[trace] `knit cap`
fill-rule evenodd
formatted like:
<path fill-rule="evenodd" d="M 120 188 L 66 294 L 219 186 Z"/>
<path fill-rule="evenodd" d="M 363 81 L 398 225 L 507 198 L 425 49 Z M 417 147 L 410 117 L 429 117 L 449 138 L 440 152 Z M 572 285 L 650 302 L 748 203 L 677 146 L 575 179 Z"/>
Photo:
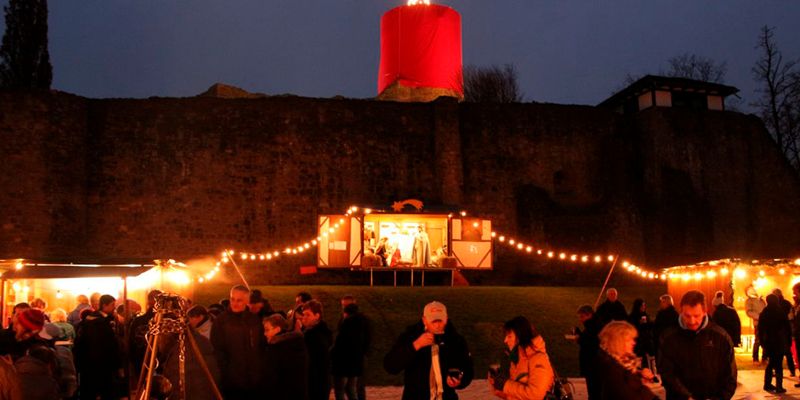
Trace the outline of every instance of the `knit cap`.
<path fill-rule="evenodd" d="M 42 329 L 44 325 L 45 321 L 45 314 L 40 310 L 31 308 L 25 310 L 21 313 L 17 315 L 17 322 L 27 330 L 32 332 L 36 332 Z"/>

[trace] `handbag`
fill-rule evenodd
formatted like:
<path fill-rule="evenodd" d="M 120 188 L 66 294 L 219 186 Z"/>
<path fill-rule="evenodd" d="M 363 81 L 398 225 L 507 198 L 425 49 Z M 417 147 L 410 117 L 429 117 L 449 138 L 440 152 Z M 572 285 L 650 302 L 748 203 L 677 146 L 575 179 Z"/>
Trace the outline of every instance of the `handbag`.
<path fill-rule="evenodd" d="M 554 377 L 554 381 L 552 386 L 545 396 L 545 400 L 574 400 L 574 385 L 568 381 L 568 379 L 559 377 L 555 369 L 553 368 Z"/>

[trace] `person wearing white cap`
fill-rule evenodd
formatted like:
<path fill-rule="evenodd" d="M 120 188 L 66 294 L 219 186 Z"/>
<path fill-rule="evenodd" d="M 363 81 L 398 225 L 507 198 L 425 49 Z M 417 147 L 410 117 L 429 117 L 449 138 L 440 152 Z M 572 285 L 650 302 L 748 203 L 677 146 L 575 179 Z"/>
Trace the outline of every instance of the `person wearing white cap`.
<path fill-rule="evenodd" d="M 404 373 L 404 381 L 403 400 L 456 400 L 458 396 L 455 390 L 466 388 L 474 378 L 473 361 L 466 342 L 448 319 L 447 310 L 444 304 L 434 301 L 426 305 L 420 322 L 407 328 L 399 337 L 384 359 L 384 369 L 391 374 Z"/>

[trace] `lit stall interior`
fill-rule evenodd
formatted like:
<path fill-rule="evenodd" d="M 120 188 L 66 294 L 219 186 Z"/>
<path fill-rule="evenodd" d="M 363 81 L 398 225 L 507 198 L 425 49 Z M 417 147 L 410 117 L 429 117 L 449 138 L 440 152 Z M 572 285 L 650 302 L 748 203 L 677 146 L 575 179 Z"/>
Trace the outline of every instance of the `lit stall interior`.
<path fill-rule="evenodd" d="M 378 214 L 374 213 L 365 216 L 364 225 L 364 249 L 374 252 L 381 238 L 387 238 L 387 252 L 390 262 L 394 261 L 394 265 L 389 266 L 413 266 L 412 258 L 414 242 L 419 232 L 419 226 L 426 233 L 429 241 L 432 257 L 441 252 L 447 255 L 448 231 L 448 215 L 408 214 Z"/>
<path fill-rule="evenodd" d="M 77 296 L 82 294 L 88 297 L 93 293 L 110 294 L 121 304 L 124 296 L 134 301 L 144 308 L 146 304 L 146 295 L 152 288 L 191 297 L 193 290 L 193 282 L 189 270 L 180 263 L 161 263 L 121 265 L 76 264 L 42 264 L 22 261 L 22 267 L 6 268 L 2 275 L 2 321 L 4 326 L 15 304 L 26 302 L 30 303 L 33 299 L 40 298 L 47 302 L 46 313 L 58 308 L 69 312 L 77 306 Z"/>

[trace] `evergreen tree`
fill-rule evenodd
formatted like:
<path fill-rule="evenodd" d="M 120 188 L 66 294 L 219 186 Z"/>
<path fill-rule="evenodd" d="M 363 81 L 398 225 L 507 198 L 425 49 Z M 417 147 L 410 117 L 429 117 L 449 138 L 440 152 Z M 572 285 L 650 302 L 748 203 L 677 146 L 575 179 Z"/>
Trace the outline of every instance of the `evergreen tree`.
<path fill-rule="evenodd" d="M 9 0 L 8 6 L 4 6 L 6 26 L 6 30 L 0 48 L 0 87 L 14 89 L 49 89 L 52 81 L 52 67 L 50 63 L 48 47 L 48 9 L 46 0 Z"/>

